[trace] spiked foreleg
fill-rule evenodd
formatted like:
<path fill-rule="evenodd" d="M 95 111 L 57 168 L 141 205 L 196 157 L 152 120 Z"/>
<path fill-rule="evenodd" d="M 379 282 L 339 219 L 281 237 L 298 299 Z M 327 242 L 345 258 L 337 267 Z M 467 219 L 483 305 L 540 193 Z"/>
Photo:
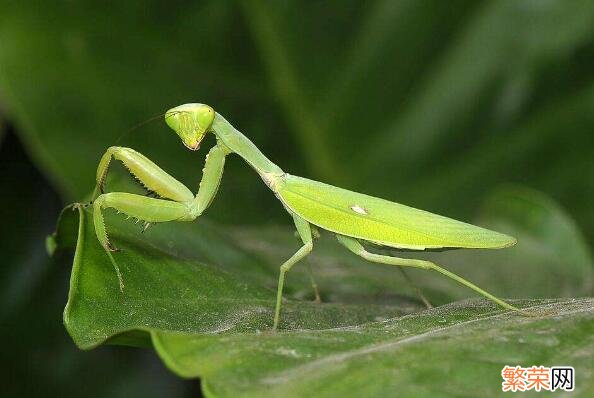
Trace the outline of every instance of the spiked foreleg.
<path fill-rule="evenodd" d="M 97 187 L 95 196 L 101 191 L 112 157 L 122 161 L 131 173 L 149 189 L 164 197 L 172 200 L 156 199 L 129 193 L 115 192 L 98 195 L 93 203 L 95 232 L 100 243 L 106 251 L 116 271 L 123 290 L 122 276 L 111 252 L 116 250 L 109 240 L 102 212 L 106 208 L 113 208 L 131 217 L 143 220 L 146 224 L 173 221 L 190 221 L 201 215 L 211 202 L 216 193 L 222 177 L 225 157 L 230 151 L 221 144 L 217 144 L 209 153 L 206 160 L 201 183 L 196 197 L 182 184 L 165 172 L 143 155 L 129 148 L 117 147 L 112 147 L 108 149 L 102 158 L 97 171 Z"/>
<path fill-rule="evenodd" d="M 114 193 L 101 194 L 93 203 L 93 218 L 96 235 L 100 243 L 106 251 L 114 267 L 118 277 L 121 289 L 123 290 L 123 281 L 119 268 L 110 252 L 118 250 L 111 243 L 108 236 L 103 215 L 102 210 L 108 208 L 113 208 L 120 212 L 143 221 L 150 223 L 176 221 L 190 221 L 194 218 L 192 215 L 191 204 L 178 203 L 173 201 L 150 198 L 134 194 L 118 192 Z"/>
<path fill-rule="evenodd" d="M 113 208 L 131 217 L 151 223 L 175 221 L 192 221 L 192 216 L 191 205 L 167 200 L 149 198 L 141 195 L 119 192 L 101 194 L 93 203 L 95 227 L 98 239 L 104 248 L 113 250 L 108 240 L 103 221 L 103 217 L 101 213 L 102 209 Z"/>
<path fill-rule="evenodd" d="M 203 175 L 200 183 L 199 190 L 193 201 L 195 211 L 197 216 L 201 215 L 210 205 L 218 190 L 223 173 L 226 155 L 229 153 L 228 149 L 219 143 L 212 148 L 207 155 L 205 161 L 205 165 L 203 169 Z"/>
<path fill-rule="evenodd" d="M 111 160 L 113 158 L 120 160 L 133 176 L 138 179 L 143 186 L 159 195 L 161 197 L 170 199 L 180 202 L 190 202 L 193 198 L 193 194 L 187 187 L 166 172 L 145 156 L 138 152 L 130 148 L 113 146 L 108 149 L 103 156 L 99 164 L 96 176 L 96 189 L 93 198 L 104 192 L 103 188 Z"/>

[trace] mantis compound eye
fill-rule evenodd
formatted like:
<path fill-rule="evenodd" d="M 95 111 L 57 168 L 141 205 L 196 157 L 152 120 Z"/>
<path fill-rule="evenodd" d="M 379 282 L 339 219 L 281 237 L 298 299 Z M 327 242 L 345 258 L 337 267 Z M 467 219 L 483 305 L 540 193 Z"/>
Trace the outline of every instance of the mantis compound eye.
<path fill-rule="evenodd" d="M 178 135 L 186 147 L 192 150 L 198 150 L 200 143 L 212 125 L 215 115 L 214 111 L 210 106 L 203 104 L 191 103 L 179 106 L 171 109 L 166 112 L 165 117 L 166 122 Z"/>
<path fill-rule="evenodd" d="M 195 119 L 200 129 L 207 131 L 211 126 L 214 120 L 215 114 L 214 110 L 209 106 L 203 104 L 196 113 Z"/>

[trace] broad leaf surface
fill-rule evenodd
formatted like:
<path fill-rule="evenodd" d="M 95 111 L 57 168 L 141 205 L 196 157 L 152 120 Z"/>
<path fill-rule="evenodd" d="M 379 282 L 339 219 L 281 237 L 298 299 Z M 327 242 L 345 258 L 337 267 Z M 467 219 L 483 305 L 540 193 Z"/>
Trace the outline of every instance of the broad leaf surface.
<path fill-rule="evenodd" d="M 206 258 L 203 253 L 215 250 L 223 252 L 231 246 L 221 237 L 214 238 L 208 236 L 208 227 L 202 227 L 190 237 L 196 242 L 200 241 L 209 249 L 202 249 L 196 244 L 194 256 L 175 246 L 175 236 L 182 236 L 183 230 L 175 231 L 176 224 L 169 227 L 170 241 L 163 244 L 140 234 L 138 228 L 134 229 L 112 217 L 111 222 L 121 228 L 111 238 L 121 251 L 115 254 L 123 275 L 125 286 L 123 293 L 119 291 L 116 276 L 110 262 L 94 235 L 91 213 L 77 207 L 65 209 L 57 236 L 58 245 L 65 246 L 72 237 L 75 221 L 72 217 L 78 213 L 80 217 L 69 299 L 64 315 L 66 327 L 81 348 L 90 348 L 119 333 L 136 330 L 187 331 L 209 333 L 224 331 L 242 332 L 269 329 L 271 325 L 275 294 L 274 290 L 253 282 L 252 274 L 257 274 L 256 264 L 248 253 L 237 252 L 231 259 L 226 270 L 206 264 L 197 258 Z M 316 305 L 312 303 L 289 303 L 283 317 L 285 326 L 293 328 L 308 328 L 340 326 L 365 322 L 381 317 L 401 315 L 404 311 L 397 305 Z M 408 312 L 419 308 L 409 305 L 405 308 Z M 226 259 L 223 255 L 219 260 L 225 265 Z"/>
<path fill-rule="evenodd" d="M 484 302 L 466 301 L 407 316 L 350 327 L 319 330 L 300 330 L 281 333 L 202 335 L 153 332 L 153 343 L 167 365 L 183 377 L 203 377 L 203 388 L 212 396 L 235 396 L 239 391 L 246 396 L 287 396 L 291 397 L 314 396 L 407 396 L 424 397 L 447 396 L 499 396 L 501 387 L 501 369 L 507 364 L 535 365 L 570 364 L 575 367 L 580 384 L 577 395 L 587 396 L 594 385 L 592 358 L 594 354 L 594 299 L 568 300 L 544 302 L 531 301 L 523 304 L 534 310 L 556 311 L 556 315 L 542 318 L 524 318 L 511 314 L 504 314 Z"/>
<path fill-rule="evenodd" d="M 64 314 L 66 327 L 78 346 L 87 349 L 106 342 L 153 347 L 168 367 L 183 377 L 201 377 L 203 389 L 209 396 L 299 396 L 315 394 L 319 396 L 397 394 L 421 396 L 444 396 L 462 394 L 496 396 L 501 384 L 500 371 L 505 364 L 543 365 L 570 364 L 576 368 L 581 393 L 594 386 L 591 358 L 594 353 L 594 301 L 590 299 L 525 300 L 515 303 L 546 315 L 528 318 L 505 312 L 483 300 L 463 301 L 424 311 L 414 300 L 391 295 L 364 296 L 365 289 L 382 292 L 387 282 L 370 276 L 372 267 L 362 267 L 362 283 L 345 290 L 335 276 L 321 275 L 318 281 L 326 297 L 351 299 L 320 304 L 292 299 L 285 303 L 281 333 L 270 333 L 276 272 L 280 258 L 272 258 L 265 248 L 255 249 L 239 239 L 242 233 L 227 234 L 205 221 L 189 224 L 160 225 L 142 235 L 138 227 L 114 215 L 107 218 L 114 243 L 122 250 L 114 255 L 122 269 L 126 286 L 121 294 L 111 265 L 95 237 L 89 210 L 76 207 L 65 209 L 55 239 L 58 247 L 76 246 L 69 301 Z M 307 296 L 307 277 L 297 272 L 289 274 L 288 298 Z M 320 244 L 323 258 L 337 246 L 326 241 Z M 298 243 L 287 234 L 286 244 L 277 246 L 279 253 Z M 348 281 L 353 270 L 346 262 L 343 271 Z M 316 257 L 312 261 L 315 272 L 323 268 Z"/>

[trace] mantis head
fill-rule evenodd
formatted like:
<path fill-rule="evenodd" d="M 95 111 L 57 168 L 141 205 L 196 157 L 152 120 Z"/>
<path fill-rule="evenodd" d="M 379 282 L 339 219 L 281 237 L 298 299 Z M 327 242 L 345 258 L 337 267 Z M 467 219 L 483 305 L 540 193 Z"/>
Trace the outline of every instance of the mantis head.
<path fill-rule="evenodd" d="M 189 103 L 172 108 L 165 113 L 165 120 L 169 127 L 173 129 L 178 135 L 186 147 L 192 150 L 198 150 L 202 140 L 212 125 L 215 116 L 215 112 L 209 105 L 194 103 Z"/>

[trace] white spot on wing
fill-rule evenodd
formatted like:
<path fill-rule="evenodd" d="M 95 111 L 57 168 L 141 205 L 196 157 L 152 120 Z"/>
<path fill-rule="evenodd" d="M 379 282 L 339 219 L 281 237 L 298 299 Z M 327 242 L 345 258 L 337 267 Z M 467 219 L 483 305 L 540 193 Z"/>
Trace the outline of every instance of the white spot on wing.
<path fill-rule="evenodd" d="M 367 215 L 368 213 L 366 209 L 358 205 L 353 205 L 349 208 L 355 212 L 362 215 Z"/>

